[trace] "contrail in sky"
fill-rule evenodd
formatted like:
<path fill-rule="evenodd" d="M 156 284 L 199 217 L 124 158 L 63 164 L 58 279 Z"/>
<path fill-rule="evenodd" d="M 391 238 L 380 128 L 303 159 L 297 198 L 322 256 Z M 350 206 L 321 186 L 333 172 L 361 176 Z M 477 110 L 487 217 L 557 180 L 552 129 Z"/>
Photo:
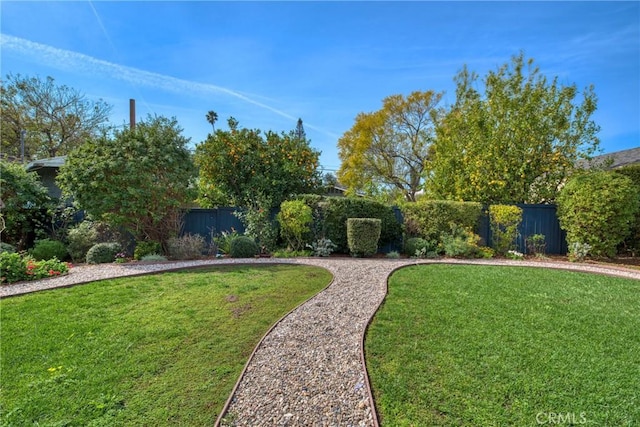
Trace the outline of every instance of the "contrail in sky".
<path fill-rule="evenodd" d="M 26 56 L 39 58 L 39 60 L 57 68 L 84 73 L 103 76 L 109 78 L 122 80 L 137 85 L 152 87 L 180 94 L 188 93 L 200 96 L 207 93 L 216 94 L 224 94 L 262 108 L 295 122 L 297 118 L 285 112 L 250 98 L 236 91 L 216 85 L 190 81 L 109 62 L 76 52 L 61 49 L 5 34 L 0 34 L 0 48 L 18 52 Z M 306 126 L 331 136 L 336 136 L 330 132 L 312 126 L 305 123 Z"/>

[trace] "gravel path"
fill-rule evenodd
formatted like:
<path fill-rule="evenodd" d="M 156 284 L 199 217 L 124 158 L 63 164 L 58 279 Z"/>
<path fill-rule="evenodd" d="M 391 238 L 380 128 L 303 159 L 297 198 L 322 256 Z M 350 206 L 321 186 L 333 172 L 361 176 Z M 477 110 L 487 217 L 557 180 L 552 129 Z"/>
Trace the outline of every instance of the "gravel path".
<path fill-rule="evenodd" d="M 328 288 L 294 310 L 271 329 L 255 350 L 233 392 L 217 425 L 226 426 L 296 425 L 315 426 L 376 426 L 377 422 L 374 412 L 362 354 L 362 342 L 366 326 L 386 295 L 387 278 L 394 270 L 403 266 L 419 263 L 442 262 L 468 264 L 530 266 L 602 273 L 640 280 L 640 271 L 591 265 L 532 261 L 482 260 L 477 261 L 447 260 L 443 261 L 334 258 L 299 258 L 284 260 L 265 259 L 245 260 L 222 259 L 154 264 L 116 264 L 75 267 L 67 276 L 0 287 L 0 297 L 77 284 L 106 278 L 144 274 L 170 270 L 215 265 L 254 263 L 290 263 L 314 265 L 326 268 L 334 275 L 334 280 Z"/>

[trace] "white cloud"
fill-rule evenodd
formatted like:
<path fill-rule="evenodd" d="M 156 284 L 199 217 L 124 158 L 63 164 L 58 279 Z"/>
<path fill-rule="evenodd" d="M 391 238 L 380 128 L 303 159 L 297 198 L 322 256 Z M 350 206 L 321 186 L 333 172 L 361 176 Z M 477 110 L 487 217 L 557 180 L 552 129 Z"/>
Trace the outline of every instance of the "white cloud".
<path fill-rule="evenodd" d="M 264 109 L 294 122 L 298 119 L 283 111 L 251 98 L 237 91 L 211 84 L 190 81 L 105 61 L 80 53 L 61 49 L 6 34 L 0 34 L 0 46 L 1 50 L 13 51 L 28 57 L 36 58 L 50 66 L 67 71 L 73 71 L 102 76 L 107 78 L 116 79 L 135 85 L 149 87 L 179 94 L 187 94 L 200 97 L 214 94 L 225 95 Z M 305 123 L 305 126 L 330 136 L 336 136 L 330 132 Z"/>

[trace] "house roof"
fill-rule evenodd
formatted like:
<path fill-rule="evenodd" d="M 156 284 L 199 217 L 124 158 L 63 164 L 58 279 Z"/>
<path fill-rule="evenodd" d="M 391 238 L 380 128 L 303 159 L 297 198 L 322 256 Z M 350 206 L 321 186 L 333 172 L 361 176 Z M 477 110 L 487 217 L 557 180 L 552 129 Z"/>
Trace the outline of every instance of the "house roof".
<path fill-rule="evenodd" d="M 58 156 L 60 157 L 55 157 L 43 159 L 36 160 L 29 163 L 26 167 L 26 171 L 33 171 L 44 168 L 59 168 L 64 165 L 67 156 Z"/>
<path fill-rule="evenodd" d="M 595 166 L 600 165 L 604 165 L 610 169 L 614 169 L 633 164 L 640 163 L 640 146 L 635 148 L 629 149 L 605 154 L 593 157 L 593 158 L 590 164 Z"/>

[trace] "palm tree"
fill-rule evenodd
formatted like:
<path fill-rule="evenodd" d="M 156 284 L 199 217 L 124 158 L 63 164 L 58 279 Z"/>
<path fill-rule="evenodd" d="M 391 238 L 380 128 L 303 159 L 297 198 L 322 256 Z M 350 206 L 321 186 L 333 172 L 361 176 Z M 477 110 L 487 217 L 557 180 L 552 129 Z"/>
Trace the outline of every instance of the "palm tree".
<path fill-rule="evenodd" d="M 212 126 L 213 132 L 215 132 L 215 122 L 216 122 L 218 118 L 218 114 L 215 111 L 211 110 L 206 114 L 206 119 Z"/>

